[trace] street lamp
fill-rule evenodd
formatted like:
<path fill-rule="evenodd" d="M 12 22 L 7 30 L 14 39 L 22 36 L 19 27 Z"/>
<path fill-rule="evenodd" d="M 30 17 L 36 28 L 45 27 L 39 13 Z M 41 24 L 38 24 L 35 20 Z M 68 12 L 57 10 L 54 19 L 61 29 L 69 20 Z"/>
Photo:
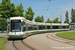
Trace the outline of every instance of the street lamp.
<path fill-rule="evenodd" d="M 60 20 L 61 24 L 60 22 L 61 26 L 61 32 L 62 30 L 62 16 L 60 14 Z"/>
<path fill-rule="evenodd" d="M 6 22 L 7 30 L 7 38 L 8 36 L 8 21 L 6 17 L 7 23 Z"/>

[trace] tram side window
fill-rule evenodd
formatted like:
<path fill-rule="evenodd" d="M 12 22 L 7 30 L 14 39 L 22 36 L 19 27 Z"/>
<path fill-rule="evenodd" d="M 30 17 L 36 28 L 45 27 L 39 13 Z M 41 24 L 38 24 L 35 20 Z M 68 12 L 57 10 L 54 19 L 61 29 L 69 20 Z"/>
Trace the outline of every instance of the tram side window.
<path fill-rule="evenodd" d="M 69 27 L 70 26 L 67 26 L 67 30 Z"/>
<path fill-rule="evenodd" d="M 20 24 L 25 25 L 25 22 L 24 21 Z"/>
<path fill-rule="evenodd" d="M 33 26 L 32 25 L 28 25 L 28 31 L 33 30 Z"/>
<path fill-rule="evenodd" d="M 39 30 L 43 29 L 42 28 L 42 25 L 39 25 Z"/>
<path fill-rule="evenodd" d="M 66 29 L 66 26 L 62 26 L 62 29 Z"/>
<path fill-rule="evenodd" d="M 50 26 L 47 26 L 47 29 L 50 29 Z"/>
<path fill-rule="evenodd" d="M 26 27 L 23 27 L 23 32 L 26 31 Z"/>
<path fill-rule="evenodd" d="M 39 30 L 44 30 L 45 28 L 45 26 L 41 25 L 39 25 Z"/>
<path fill-rule="evenodd" d="M 45 27 L 44 25 L 42 29 L 45 29 Z"/>
<path fill-rule="evenodd" d="M 37 25 L 33 25 L 35 31 L 36 29 L 37 31 Z"/>
<path fill-rule="evenodd" d="M 61 27 L 57 26 L 53 26 L 53 29 L 59 29 Z"/>
<path fill-rule="evenodd" d="M 58 29 L 60 29 L 60 26 L 58 26 Z"/>

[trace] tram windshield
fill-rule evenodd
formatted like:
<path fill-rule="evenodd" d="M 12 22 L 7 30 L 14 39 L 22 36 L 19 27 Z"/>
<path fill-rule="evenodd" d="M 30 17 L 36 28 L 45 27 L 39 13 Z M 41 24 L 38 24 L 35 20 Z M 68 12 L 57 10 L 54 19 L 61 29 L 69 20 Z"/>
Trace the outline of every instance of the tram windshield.
<path fill-rule="evenodd" d="M 11 32 L 20 32 L 21 30 L 21 20 L 11 20 Z"/>

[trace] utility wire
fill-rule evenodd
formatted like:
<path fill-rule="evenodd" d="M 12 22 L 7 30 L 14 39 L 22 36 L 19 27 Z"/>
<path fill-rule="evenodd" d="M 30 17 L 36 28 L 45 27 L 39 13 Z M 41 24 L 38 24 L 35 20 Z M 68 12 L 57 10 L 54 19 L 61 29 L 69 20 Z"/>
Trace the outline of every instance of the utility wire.
<path fill-rule="evenodd" d="M 16 0 L 15 1 L 18 3 Z"/>

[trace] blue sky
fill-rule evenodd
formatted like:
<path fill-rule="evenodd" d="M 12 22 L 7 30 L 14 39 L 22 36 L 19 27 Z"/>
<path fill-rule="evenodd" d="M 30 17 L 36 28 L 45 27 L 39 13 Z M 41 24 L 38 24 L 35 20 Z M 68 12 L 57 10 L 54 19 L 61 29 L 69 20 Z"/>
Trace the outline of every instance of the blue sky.
<path fill-rule="evenodd" d="M 45 0 L 11 0 L 11 3 L 13 3 L 17 6 L 18 4 L 19 6 L 21 2 L 24 7 L 24 10 L 27 10 L 28 7 L 31 6 L 35 14 L 34 17 L 35 19 L 38 15 L 41 16 L 43 15 L 44 17 L 45 22 L 49 17 L 51 21 L 52 20 L 56 18 L 57 17 L 58 17 L 60 22 L 60 14 L 62 16 L 62 20 L 64 23 L 65 19 L 65 14 L 67 10 L 69 13 L 69 19 L 71 16 L 71 9 L 74 8 L 75 10 L 75 0 L 51 0 L 53 1 Z M 0 1 L 1 3 L 1 0 Z M 71 22 L 71 19 L 70 20 Z M 33 21 L 34 21 L 34 20 L 33 19 Z"/>

